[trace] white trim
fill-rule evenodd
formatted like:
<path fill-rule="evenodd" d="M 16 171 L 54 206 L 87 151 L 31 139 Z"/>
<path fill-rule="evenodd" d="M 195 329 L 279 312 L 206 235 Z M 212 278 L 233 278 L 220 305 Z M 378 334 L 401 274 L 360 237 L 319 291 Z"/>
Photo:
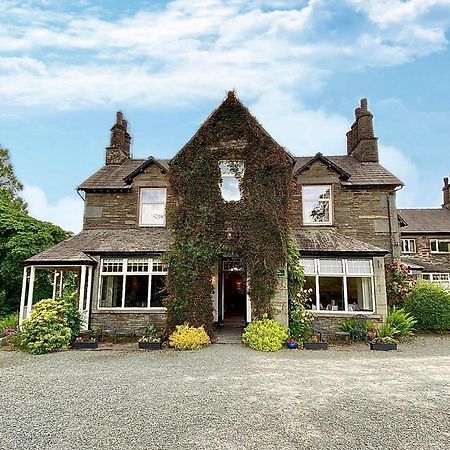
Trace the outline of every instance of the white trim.
<path fill-rule="evenodd" d="M 401 241 L 401 250 L 402 254 L 413 254 L 417 253 L 417 249 L 416 240 L 415 238 L 402 238 Z M 413 250 L 411 250 L 411 242 L 413 245 L 412 244 Z M 405 247 L 408 247 L 408 250 L 405 250 Z"/>
<path fill-rule="evenodd" d="M 248 293 L 249 291 L 249 278 L 250 277 L 246 276 L 246 320 L 249 324 L 252 320 L 252 312 L 251 301 L 250 297 Z"/>
<path fill-rule="evenodd" d="M 305 184 L 301 186 L 302 217 L 302 222 L 304 226 L 329 226 L 333 224 L 334 212 L 333 207 L 334 209 L 333 194 L 333 185 L 329 184 Z M 305 209 L 305 203 L 309 203 L 313 202 L 310 200 L 304 201 L 304 197 L 305 199 L 304 190 L 309 187 L 322 187 L 329 188 L 330 192 L 330 199 L 319 199 L 319 201 L 328 202 L 329 206 L 329 221 L 315 222 L 311 222 L 306 220 L 307 216 L 305 214 L 306 210 Z"/>
<path fill-rule="evenodd" d="M 34 284 L 35 278 L 35 266 L 31 266 L 30 271 L 30 278 L 28 294 L 27 305 L 27 318 L 29 318 L 31 314 L 33 299 Z"/>
<path fill-rule="evenodd" d="M 27 276 L 28 268 L 24 266 L 23 273 L 22 285 L 21 296 L 20 308 L 19 319 L 19 325 L 22 325 L 23 320 L 24 320 L 25 300 L 26 296 L 27 280 Z"/>
<path fill-rule="evenodd" d="M 81 270 L 79 288 L 79 306 L 78 308 L 81 313 L 84 309 L 85 290 L 86 288 L 86 267 L 84 264 L 82 267 L 81 265 Z"/>
<path fill-rule="evenodd" d="M 54 300 L 56 299 L 57 281 L 57 272 L 58 271 L 54 270 L 53 285 L 52 295 L 52 299 Z"/>
<path fill-rule="evenodd" d="M 450 251 L 446 252 L 439 251 L 439 242 L 445 242 L 450 243 L 450 239 L 446 239 L 432 238 L 434 239 L 430 239 L 430 253 L 435 254 L 440 254 L 449 255 L 450 253 Z M 432 250 L 432 242 L 435 242 L 437 250 L 435 251 Z"/>

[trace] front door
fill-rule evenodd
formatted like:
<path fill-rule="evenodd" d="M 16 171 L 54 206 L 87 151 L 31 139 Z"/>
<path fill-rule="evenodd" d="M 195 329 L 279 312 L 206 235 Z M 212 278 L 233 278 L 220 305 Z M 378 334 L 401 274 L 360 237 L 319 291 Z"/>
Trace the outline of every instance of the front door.
<path fill-rule="evenodd" d="M 221 264 L 222 268 L 221 275 L 222 311 L 221 318 L 224 324 L 237 325 L 244 325 L 246 320 L 247 298 L 246 277 L 245 271 L 241 264 L 240 260 L 224 259 Z"/>

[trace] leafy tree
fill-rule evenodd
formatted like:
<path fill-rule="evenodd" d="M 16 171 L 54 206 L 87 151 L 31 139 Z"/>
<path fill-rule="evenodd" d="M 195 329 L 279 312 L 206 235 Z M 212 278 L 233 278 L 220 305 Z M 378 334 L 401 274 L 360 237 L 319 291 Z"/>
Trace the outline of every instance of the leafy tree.
<path fill-rule="evenodd" d="M 402 306 L 404 301 L 404 300 L 411 290 L 413 285 L 413 277 L 409 274 L 406 266 L 395 261 L 392 261 L 386 264 L 385 269 L 387 297 L 389 306 Z"/>
<path fill-rule="evenodd" d="M 4 148 L 0 146 L 0 202 L 11 206 L 19 211 L 23 212 L 27 212 L 27 205 L 23 199 L 19 195 L 23 188 L 23 186 L 15 176 L 8 149 Z"/>
<path fill-rule="evenodd" d="M 16 310 L 19 308 L 23 268 L 22 264 L 24 260 L 69 237 L 71 233 L 65 231 L 59 227 L 47 222 L 40 221 L 17 209 L 15 205 L 0 202 L 0 316 Z M 51 279 L 42 271 L 37 271 L 35 288 L 36 298 L 45 298 L 51 295 Z"/>

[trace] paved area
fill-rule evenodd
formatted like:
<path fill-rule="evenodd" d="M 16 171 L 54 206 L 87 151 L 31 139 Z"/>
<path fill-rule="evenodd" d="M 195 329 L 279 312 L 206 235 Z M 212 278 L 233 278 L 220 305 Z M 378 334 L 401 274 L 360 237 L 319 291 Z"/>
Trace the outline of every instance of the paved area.
<path fill-rule="evenodd" d="M 258 353 L 238 345 L 215 345 L 199 352 L 148 352 L 127 350 L 84 352 L 69 351 L 39 357 L 13 352 L 0 351 L 0 449 L 87 449 L 91 450 L 114 449 L 350 449 L 442 449 L 450 447 L 450 337 L 418 337 L 395 353 L 371 352 L 364 345 L 335 347 L 326 352 L 284 351 L 273 354 Z"/>

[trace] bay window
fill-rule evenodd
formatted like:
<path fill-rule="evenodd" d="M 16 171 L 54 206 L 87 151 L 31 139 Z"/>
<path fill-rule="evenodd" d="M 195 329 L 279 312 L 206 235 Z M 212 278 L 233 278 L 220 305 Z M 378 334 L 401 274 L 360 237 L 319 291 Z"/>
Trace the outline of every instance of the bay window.
<path fill-rule="evenodd" d="M 371 260 L 357 259 L 321 259 L 305 258 L 300 261 L 305 273 L 305 288 L 308 292 L 308 298 L 305 305 L 308 309 L 326 312 L 373 312 L 374 306 L 373 264 Z"/>
<path fill-rule="evenodd" d="M 106 258 L 101 261 L 100 275 L 99 308 L 158 308 L 163 307 L 163 300 L 166 295 L 165 284 L 167 273 L 167 267 L 157 259 L 151 258 Z"/>

